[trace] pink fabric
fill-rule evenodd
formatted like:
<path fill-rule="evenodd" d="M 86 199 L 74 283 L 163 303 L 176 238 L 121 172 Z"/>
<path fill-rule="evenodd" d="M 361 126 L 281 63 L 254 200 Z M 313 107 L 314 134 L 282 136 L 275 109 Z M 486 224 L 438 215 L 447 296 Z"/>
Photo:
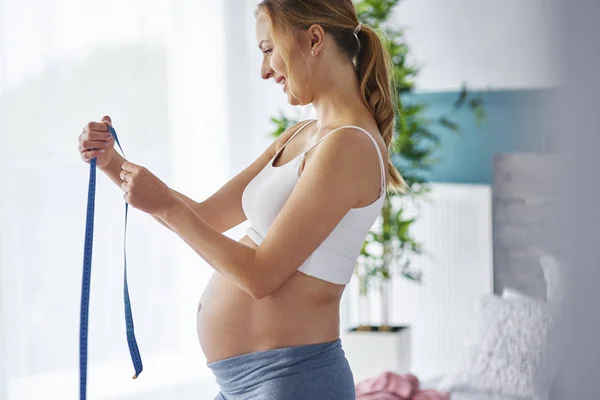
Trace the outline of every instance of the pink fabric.
<path fill-rule="evenodd" d="M 450 400 L 449 394 L 440 392 L 433 390 L 420 390 L 420 384 L 418 378 L 411 374 L 405 374 L 401 375 L 390 372 L 386 372 L 376 377 L 367 379 L 361 382 L 356 385 L 356 400 Z"/>

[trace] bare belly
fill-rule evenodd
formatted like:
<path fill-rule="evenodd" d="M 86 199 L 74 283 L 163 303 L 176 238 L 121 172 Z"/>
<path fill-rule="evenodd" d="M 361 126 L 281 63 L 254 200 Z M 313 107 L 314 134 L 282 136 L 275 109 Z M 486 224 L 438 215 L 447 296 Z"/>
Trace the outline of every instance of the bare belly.
<path fill-rule="evenodd" d="M 344 287 L 319 280 L 297 272 L 276 292 L 260 300 L 255 299 L 215 271 L 200 300 L 197 319 L 197 325 L 200 344 L 208 362 L 220 360 L 242 354 L 263 350 L 332 341 L 339 337 L 339 304 Z M 251 247 L 257 247 L 248 237 L 243 237 L 240 242 Z"/>

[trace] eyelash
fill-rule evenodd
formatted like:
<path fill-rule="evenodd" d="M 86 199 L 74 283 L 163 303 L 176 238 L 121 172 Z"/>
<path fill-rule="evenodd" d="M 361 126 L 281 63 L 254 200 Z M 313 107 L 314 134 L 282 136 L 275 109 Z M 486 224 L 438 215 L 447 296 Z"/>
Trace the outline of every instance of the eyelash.
<path fill-rule="evenodd" d="M 264 50 L 263 53 L 266 54 L 270 54 L 272 51 L 272 49 L 267 49 L 269 50 Z"/>

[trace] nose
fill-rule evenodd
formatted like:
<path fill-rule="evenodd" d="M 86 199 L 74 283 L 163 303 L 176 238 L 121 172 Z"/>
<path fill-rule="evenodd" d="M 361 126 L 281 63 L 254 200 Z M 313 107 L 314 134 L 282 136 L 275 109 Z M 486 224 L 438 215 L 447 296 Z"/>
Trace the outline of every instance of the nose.
<path fill-rule="evenodd" d="M 269 79 L 273 76 L 274 72 L 270 66 L 270 62 L 266 59 L 264 59 L 261 68 L 261 78 L 265 80 Z"/>

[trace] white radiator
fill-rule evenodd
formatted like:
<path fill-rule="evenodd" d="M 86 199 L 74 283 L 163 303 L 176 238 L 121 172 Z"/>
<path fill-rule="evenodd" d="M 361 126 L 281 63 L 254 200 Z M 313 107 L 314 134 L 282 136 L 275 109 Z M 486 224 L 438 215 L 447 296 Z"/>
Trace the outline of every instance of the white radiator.
<path fill-rule="evenodd" d="M 420 215 L 413 228 L 414 235 L 423 245 L 426 254 L 414 259 L 413 266 L 424 272 L 423 283 L 419 285 L 400 277 L 394 281 L 391 323 L 395 325 L 411 325 L 411 371 L 421 379 L 431 379 L 447 372 L 461 359 L 466 338 L 472 329 L 473 313 L 476 302 L 482 295 L 492 293 L 493 288 L 492 255 L 491 188 L 486 185 L 434 184 L 427 200 L 421 202 L 416 206 L 407 205 L 408 214 Z M 357 290 L 355 280 L 348 289 L 346 303 L 350 306 L 342 321 L 344 327 L 357 324 Z M 371 314 L 372 322 L 376 324 L 380 319 L 378 300 L 375 295 L 371 300 L 372 309 Z"/>

